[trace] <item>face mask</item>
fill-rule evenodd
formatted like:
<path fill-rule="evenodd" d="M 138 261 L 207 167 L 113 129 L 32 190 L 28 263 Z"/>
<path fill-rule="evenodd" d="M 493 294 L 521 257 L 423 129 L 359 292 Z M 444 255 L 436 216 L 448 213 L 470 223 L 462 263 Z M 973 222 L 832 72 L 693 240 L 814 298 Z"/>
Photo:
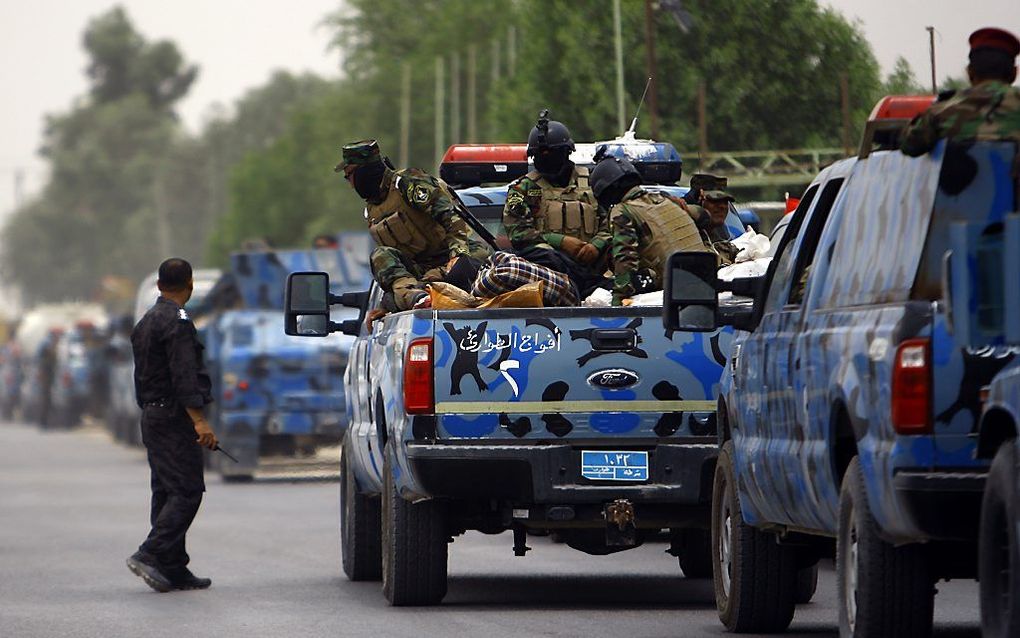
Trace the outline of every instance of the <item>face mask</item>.
<path fill-rule="evenodd" d="M 382 178 L 386 168 L 382 162 L 376 162 L 359 167 L 354 173 L 354 187 L 359 196 L 366 200 L 373 200 L 377 199 L 380 193 Z"/>
<path fill-rule="evenodd" d="M 536 153 L 534 160 L 534 164 L 537 171 L 547 178 L 558 176 L 561 172 L 568 160 L 568 153 L 562 150 L 554 150 L 544 153 Z"/>

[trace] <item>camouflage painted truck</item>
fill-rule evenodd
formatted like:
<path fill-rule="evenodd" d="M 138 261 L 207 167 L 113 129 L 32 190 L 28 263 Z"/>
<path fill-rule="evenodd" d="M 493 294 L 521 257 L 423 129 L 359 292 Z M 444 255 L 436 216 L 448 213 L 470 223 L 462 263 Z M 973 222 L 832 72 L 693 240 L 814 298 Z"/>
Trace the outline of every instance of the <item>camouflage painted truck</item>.
<path fill-rule="evenodd" d="M 714 408 L 732 333 L 663 332 L 659 307 L 420 310 L 389 314 L 368 331 L 361 320 L 367 309 L 377 307 L 381 294 L 376 286 L 366 293 L 327 298 L 324 274 L 294 273 L 289 281 L 319 299 L 310 305 L 290 304 L 287 313 L 291 331 L 323 334 L 339 329 L 357 335 L 345 377 L 350 422 L 342 452 L 341 540 L 344 572 L 353 580 L 382 579 L 384 594 L 393 606 L 438 604 L 446 594 L 448 547 L 453 538 L 471 529 L 493 534 L 512 530 L 514 555 L 526 555 L 528 533 L 552 531 L 570 547 L 597 556 L 632 548 L 668 528 L 681 567 L 690 578 L 710 575 L 708 536 L 710 483 L 716 457 Z M 468 208 L 497 235 L 506 191 L 505 186 L 458 190 Z M 361 307 L 362 317 L 339 325 L 328 321 L 328 302 Z M 740 223 L 731 210 L 731 230 L 739 233 Z"/>
<path fill-rule="evenodd" d="M 720 453 L 714 476 L 712 526 L 714 580 L 719 618 L 731 631 L 763 633 L 785 630 L 795 614 L 798 572 L 821 557 L 835 554 L 840 635 L 846 637 L 931 635 L 935 584 L 940 579 L 976 577 L 979 511 L 989 464 L 977 442 L 983 389 L 1011 359 L 1012 352 L 960 346 L 953 334 L 961 329 L 962 314 L 950 311 L 946 287 L 952 227 L 971 223 L 975 238 L 1000 227 L 1016 205 L 1016 144 L 990 141 L 946 146 L 944 141 L 932 153 L 912 159 L 896 150 L 866 152 L 826 169 L 802 197 L 751 308 L 720 320 L 712 310 L 719 284 L 712 269 L 691 255 L 675 254 L 667 279 L 666 328 L 716 331 L 721 323 L 737 327 L 719 406 Z"/>

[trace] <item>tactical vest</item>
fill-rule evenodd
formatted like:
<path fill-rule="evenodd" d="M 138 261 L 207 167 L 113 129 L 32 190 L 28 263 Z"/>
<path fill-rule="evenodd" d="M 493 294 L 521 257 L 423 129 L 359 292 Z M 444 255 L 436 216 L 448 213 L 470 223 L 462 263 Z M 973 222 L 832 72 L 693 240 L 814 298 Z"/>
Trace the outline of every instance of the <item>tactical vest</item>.
<path fill-rule="evenodd" d="M 408 204 L 404 198 L 403 189 L 407 188 L 407 178 L 395 173 L 390 179 L 386 197 L 379 204 L 369 203 L 366 207 L 366 218 L 369 225 L 369 233 L 378 245 L 391 247 L 410 255 L 432 255 L 445 251 L 446 229 L 428 213 L 418 210 Z"/>
<path fill-rule="evenodd" d="M 537 184 L 543 193 L 540 207 L 535 218 L 535 225 L 538 232 L 548 231 L 574 237 L 586 242 L 590 241 L 598 232 L 597 206 L 589 184 L 588 169 L 584 167 L 576 167 L 577 178 L 575 183 L 564 187 L 555 186 L 536 171 L 529 172 L 526 176 Z"/>
<path fill-rule="evenodd" d="M 639 247 L 639 256 L 640 268 L 649 268 L 659 279 L 655 285 L 660 285 L 664 265 L 672 253 L 678 251 L 702 251 L 706 250 L 700 234 L 693 220 L 681 207 L 659 193 L 644 192 L 638 197 L 621 202 L 649 233 Z M 614 214 L 620 208 L 614 207 Z"/>

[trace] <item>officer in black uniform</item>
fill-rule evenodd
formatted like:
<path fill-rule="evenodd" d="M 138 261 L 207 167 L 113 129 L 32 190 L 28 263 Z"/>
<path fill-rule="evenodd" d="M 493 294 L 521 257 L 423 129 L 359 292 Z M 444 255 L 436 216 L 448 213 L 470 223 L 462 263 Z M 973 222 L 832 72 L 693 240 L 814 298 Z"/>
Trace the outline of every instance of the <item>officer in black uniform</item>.
<path fill-rule="evenodd" d="M 189 559 L 185 549 L 185 535 L 199 508 L 204 490 L 202 447 L 214 450 L 218 441 L 203 415 L 203 407 L 212 402 L 210 377 L 206 371 L 195 327 L 183 307 L 191 296 L 193 286 L 191 265 L 183 259 L 171 258 L 160 264 L 157 284 L 161 295 L 135 327 L 131 336 L 135 365 L 134 376 L 137 402 L 142 409 L 141 429 L 151 471 L 151 531 L 136 553 L 126 560 L 129 569 L 157 591 L 208 588 L 211 579 L 196 577 L 187 567 Z"/>

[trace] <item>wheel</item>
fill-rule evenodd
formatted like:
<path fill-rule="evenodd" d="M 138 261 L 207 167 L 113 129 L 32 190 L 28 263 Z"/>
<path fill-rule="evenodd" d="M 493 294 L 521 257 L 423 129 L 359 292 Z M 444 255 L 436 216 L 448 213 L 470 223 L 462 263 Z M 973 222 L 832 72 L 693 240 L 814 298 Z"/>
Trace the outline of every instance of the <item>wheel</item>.
<path fill-rule="evenodd" d="M 713 487 L 711 546 L 716 601 L 720 620 L 731 631 L 739 633 L 771 633 L 784 631 L 792 620 L 795 609 L 796 554 L 791 548 L 778 544 L 774 534 L 757 530 L 744 522 L 738 500 L 733 463 L 732 442 L 727 442 L 722 449 L 715 472 Z"/>
<path fill-rule="evenodd" d="M 341 502 L 340 513 L 340 530 L 342 565 L 344 572 L 351 581 L 377 581 L 381 579 L 381 511 L 379 498 L 361 494 L 358 490 L 353 472 L 348 464 L 349 444 L 345 437 L 340 463 Z"/>
<path fill-rule="evenodd" d="M 871 513 L 866 494 L 864 478 L 859 459 L 855 457 L 848 466 L 840 493 L 836 562 L 840 629 L 840 637 L 871 638 L 891 636 L 929 636 L 933 628 L 934 582 L 928 569 L 925 553 L 919 544 L 894 546 L 880 539 L 878 527 Z"/>
<path fill-rule="evenodd" d="M 691 579 L 704 579 L 711 578 L 713 574 L 713 568 L 711 536 L 710 530 L 691 528 L 679 530 L 681 545 L 678 561 L 685 577 Z"/>
<path fill-rule="evenodd" d="M 447 580 L 448 540 L 439 504 L 431 500 L 411 504 L 396 492 L 390 451 L 388 444 L 384 454 L 384 471 L 385 481 L 382 503 L 382 578 L 384 595 L 392 606 L 421 606 L 438 604 L 446 594 Z"/>
<path fill-rule="evenodd" d="M 804 567 L 798 570 L 796 575 L 795 592 L 795 602 L 799 605 L 810 603 L 817 589 L 818 577 L 818 564 L 816 563 L 808 567 Z"/>
<path fill-rule="evenodd" d="M 1017 458 L 1015 443 L 1007 440 L 997 451 L 987 478 L 981 512 L 979 534 L 979 569 L 982 634 L 989 638 L 1001 638 L 1020 635 L 1020 545 L 1017 533 L 1016 464 Z"/>

